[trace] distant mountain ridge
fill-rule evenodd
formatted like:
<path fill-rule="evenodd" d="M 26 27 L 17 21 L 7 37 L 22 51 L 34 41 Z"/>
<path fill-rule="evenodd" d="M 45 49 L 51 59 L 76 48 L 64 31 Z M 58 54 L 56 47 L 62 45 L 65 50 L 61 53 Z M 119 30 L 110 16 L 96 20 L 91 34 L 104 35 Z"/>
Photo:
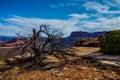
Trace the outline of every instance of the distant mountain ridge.
<path fill-rule="evenodd" d="M 93 33 L 81 31 L 75 31 L 77 32 L 72 32 L 70 36 L 68 37 L 73 37 L 84 38 L 93 37 L 91 38 L 96 38 L 100 36 L 105 34 L 107 31 L 97 32 L 93 32 Z"/>
<path fill-rule="evenodd" d="M 13 36 L 8 36 L 0 35 L 0 39 L 3 38 L 16 38 Z"/>
<path fill-rule="evenodd" d="M 7 43 L 5 42 L 9 43 L 7 42 L 13 42 L 14 41 L 16 37 L 12 36 L 6 36 L 0 35 L 0 43 Z"/>
<path fill-rule="evenodd" d="M 93 38 L 97 38 L 105 34 L 106 32 L 107 34 L 107 31 L 95 32 L 91 33 L 89 32 L 79 31 L 75 31 L 71 33 L 71 35 L 65 38 L 63 38 L 63 41 L 66 42 L 70 43 L 73 42 L 78 39 L 86 38 L 90 37 Z"/>

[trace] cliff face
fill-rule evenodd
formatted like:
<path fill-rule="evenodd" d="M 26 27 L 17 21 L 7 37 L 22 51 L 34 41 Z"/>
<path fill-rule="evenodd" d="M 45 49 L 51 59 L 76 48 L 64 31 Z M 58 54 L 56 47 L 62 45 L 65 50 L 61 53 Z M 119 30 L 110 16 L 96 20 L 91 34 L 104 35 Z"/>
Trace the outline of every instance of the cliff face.
<path fill-rule="evenodd" d="M 86 37 L 98 38 L 100 36 L 105 34 L 106 32 L 107 31 L 99 32 L 88 33 L 90 32 L 77 31 L 79 32 L 72 32 L 70 36 L 69 37 L 73 38 L 71 37 L 76 38 L 88 38 Z"/>
<path fill-rule="evenodd" d="M 80 31 L 78 32 L 72 32 L 70 36 L 68 37 L 79 37 L 77 38 L 87 37 L 89 33 L 87 32 Z"/>
<path fill-rule="evenodd" d="M 107 31 L 97 32 L 90 33 L 88 32 L 78 31 L 74 31 L 76 32 L 72 32 L 70 36 L 65 38 L 63 38 L 63 42 L 72 44 L 76 39 L 86 38 L 90 37 L 93 38 L 97 38 L 105 34 Z"/>

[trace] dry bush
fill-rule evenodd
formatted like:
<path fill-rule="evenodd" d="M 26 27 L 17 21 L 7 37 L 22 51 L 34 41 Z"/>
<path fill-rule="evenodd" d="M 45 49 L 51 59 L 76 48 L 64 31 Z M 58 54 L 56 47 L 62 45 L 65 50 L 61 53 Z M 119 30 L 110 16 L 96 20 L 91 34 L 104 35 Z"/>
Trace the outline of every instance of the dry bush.
<path fill-rule="evenodd" d="M 63 63 L 61 64 L 65 64 L 69 61 L 68 56 L 76 56 L 76 54 L 74 52 L 74 48 L 73 48 L 69 45 L 65 44 L 62 42 L 62 38 L 63 34 L 62 33 L 57 31 L 58 30 L 50 31 L 49 26 L 50 25 L 41 25 L 40 28 L 40 30 L 36 31 L 36 29 L 33 29 L 33 34 L 30 38 L 29 41 L 28 41 L 21 46 L 18 47 L 13 50 L 12 52 L 19 51 L 20 51 L 21 56 L 22 54 L 23 59 L 25 59 L 25 57 L 29 55 L 32 59 L 31 59 L 33 62 L 33 64 L 27 67 L 33 67 L 31 66 L 39 65 L 43 67 L 44 66 L 43 62 L 47 59 L 47 56 L 53 56 L 60 60 Z"/>

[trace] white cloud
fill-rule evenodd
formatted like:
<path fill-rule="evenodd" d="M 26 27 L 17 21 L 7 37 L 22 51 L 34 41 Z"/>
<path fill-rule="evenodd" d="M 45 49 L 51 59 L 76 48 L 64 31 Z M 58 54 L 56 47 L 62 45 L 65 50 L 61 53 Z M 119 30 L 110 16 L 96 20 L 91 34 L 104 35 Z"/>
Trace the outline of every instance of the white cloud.
<path fill-rule="evenodd" d="M 48 5 L 53 8 L 58 8 L 58 6 L 56 5 L 50 4 L 52 5 Z"/>
<path fill-rule="evenodd" d="M 74 6 L 77 4 L 75 3 L 71 3 L 73 2 L 69 3 L 62 3 L 50 4 L 49 6 L 53 8 L 63 7 Z"/>
<path fill-rule="evenodd" d="M 4 22 L 5 21 L 4 23 L 0 23 L 0 34 L 9 35 L 15 35 L 16 32 L 19 32 L 23 34 L 31 32 L 32 28 L 36 28 L 39 29 L 39 26 L 42 24 L 48 24 L 48 25 L 50 24 L 52 29 L 58 29 L 64 33 L 66 35 L 64 36 L 69 36 L 72 31 L 87 31 L 91 32 L 100 31 L 112 30 L 116 29 L 120 29 L 120 17 L 110 17 L 112 18 L 98 17 L 98 18 L 94 20 L 90 20 L 86 19 L 88 17 L 81 19 L 83 20 L 79 19 L 81 16 L 82 15 L 86 15 L 90 17 L 92 17 L 86 14 L 77 14 L 75 15 L 71 14 L 72 16 L 66 20 L 54 19 L 50 19 L 34 18 L 29 18 L 17 16 L 14 16 L 10 18 L 3 18 Z"/>
<path fill-rule="evenodd" d="M 120 8 L 120 0 L 103 0 L 104 3 L 109 6 Z"/>
<path fill-rule="evenodd" d="M 120 17 L 107 18 L 101 17 L 103 18 L 99 18 L 95 21 L 91 21 L 81 22 L 81 26 L 83 26 L 83 28 L 89 31 L 106 31 L 113 30 L 120 29 Z"/>
<path fill-rule="evenodd" d="M 82 6 L 86 7 L 87 10 L 92 9 L 98 10 L 99 12 L 104 11 L 106 11 L 110 8 L 107 6 L 99 4 L 101 3 L 93 2 L 87 2 Z"/>
<path fill-rule="evenodd" d="M 38 29 L 40 28 L 38 27 L 42 24 L 48 24 L 49 25 L 50 24 L 52 29 L 58 29 L 64 33 L 66 37 L 67 36 L 70 35 L 71 32 L 74 31 L 81 29 L 79 28 L 75 25 L 79 22 L 75 21 L 71 20 L 72 19 L 64 20 L 51 19 L 47 19 L 33 18 L 27 18 L 18 16 L 14 16 L 11 18 L 4 18 L 4 22 L 5 21 L 10 24 L 14 25 L 19 26 L 22 28 L 24 29 L 22 30 L 29 30 L 33 28 L 34 27 Z"/>
<path fill-rule="evenodd" d="M 113 14 L 119 14 L 120 12 L 120 10 L 114 10 L 116 11 L 110 10 L 110 6 L 101 4 L 97 2 L 87 2 L 82 6 L 86 8 L 86 10 L 95 10 L 100 13 Z"/>
<path fill-rule="evenodd" d="M 16 36 L 16 33 L 21 32 L 23 34 L 27 33 L 28 32 L 23 29 L 17 26 L 15 26 L 13 25 L 0 23 L 0 35 L 5 35 L 9 36 L 13 35 Z"/>
<path fill-rule="evenodd" d="M 82 15 L 78 14 L 70 14 L 69 16 L 76 18 L 85 19 L 83 18 L 88 18 L 90 17 L 86 14 L 80 14 Z"/>

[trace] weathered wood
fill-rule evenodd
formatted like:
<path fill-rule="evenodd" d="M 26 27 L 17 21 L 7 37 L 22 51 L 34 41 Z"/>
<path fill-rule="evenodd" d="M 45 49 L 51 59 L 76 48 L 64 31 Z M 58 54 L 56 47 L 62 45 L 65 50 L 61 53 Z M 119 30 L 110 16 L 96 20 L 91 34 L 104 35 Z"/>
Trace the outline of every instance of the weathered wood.
<path fill-rule="evenodd" d="M 62 33 L 55 30 L 52 32 L 50 32 L 48 27 L 50 26 L 48 25 L 41 25 L 40 28 L 40 30 L 36 31 L 36 29 L 33 29 L 33 34 L 29 40 L 30 41 L 28 41 L 21 46 L 14 50 L 17 51 L 15 50 L 20 50 L 21 57 L 19 56 L 20 59 L 18 60 L 24 59 L 24 62 L 26 58 L 25 54 L 29 52 L 31 55 L 35 55 L 33 56 L 31 56 L 33 61 L 33 64 L 30 66 L 38 65 L 36 64 L 41 64 L 46 58 L 49 54 L 50 56 L 54 55 L 57 58 L 64 61 L 65 64 L 66 62 L 67 64 L 68 60 L 67 56 L 74 56 L 75 58 L 76 54 L 74 52 L 74 48 L 70 48 L 72 47 L 70 46 L 65 45 L 62 41 L 62 35 L 63 35 Z M 43 35 L 44 33 L 44 37 Z"/>
<path fill-rule="evenodd" d="M 14 67 L 14 65 L 8 65 L 4 66 L 0 66 L 0 71 L 4 71 L 8 69 L 10 69 Z"/>

